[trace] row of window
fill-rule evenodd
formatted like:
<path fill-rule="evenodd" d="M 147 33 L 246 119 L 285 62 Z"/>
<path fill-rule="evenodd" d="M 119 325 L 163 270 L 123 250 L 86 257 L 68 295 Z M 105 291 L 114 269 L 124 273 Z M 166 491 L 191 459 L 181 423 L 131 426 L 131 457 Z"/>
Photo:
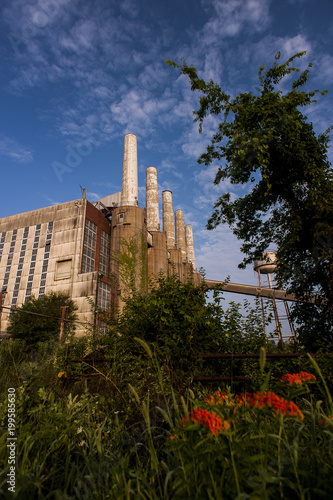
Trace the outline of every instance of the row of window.
<path fill-rule="evenodd" d="M 30 297 L 31 293 L 35 270 L 37 256 L 37 252 L 39 243 L 41 224 L 37 224 L 35 229 L 34 242 L 32 252 L 29 272 L 26 290 L 26 294 L 25 299 L 26 300 Z M 22 262 L 22 266 L 23 268 L 23 264 Z M 21 265 L 20 263 L 19 266 Z"/>
<path fill-rule="evenodd" d="M 22 271 L 23 264 L 25 255 L 29 231 L 29 227 L 25 227 L 23 234 L 20 253 L 19 260 L 18 268 L 17 270 L 13 293 L 12 298 L 12 306 L 16 305 L 20 286 Z"/>
<path fill-rule="evenodd" d="M 4 244 L 5 242 L 6 232 L 2 232 L 0 240 L 0 263 L 1 261 L 1 260 L 3 252 Z"/>
<path fill-rule="evenodd" d="M 38 296 L 40 297 L 45 294 L 45 287 L 46 283 L 47 271 L 49 260 L 50 251 L 52 235 L 53 231 L 53 221 L 52 221 L 48 223 L 47 233 L 44 252 L 43 262 L 42 267 L 44 268 L 44 272 L 42 272 L 41 276 Z"/>
<path fill-rule="evenodd" d="M 85 226 L 85 230 L 83 247 L 82 266 L 82 273 L 94 272 L 95 268 L 96 249 L 97 231 L 97 227 L 94 223 L 87 219 L 86 218 Z M 103 229 L 101 232 L 99 261 L 99 272 L 105 276 L 109 276 L 110 268 L 110 248 L 111 244 L 110 237 Z"/>
<path fill-rule="evenodd" d="M 17 229 L 13 230 L 10 246 L 9 253 L 8 253 L 6 266 L 5 273 L 3 281 L 2 290 L 6 291 L 9 279 L 10 271 L 14 253 L 15 246 L 17 235 Z M 3 293 L 2 302 L 4 302 L 5 295 Z"/>

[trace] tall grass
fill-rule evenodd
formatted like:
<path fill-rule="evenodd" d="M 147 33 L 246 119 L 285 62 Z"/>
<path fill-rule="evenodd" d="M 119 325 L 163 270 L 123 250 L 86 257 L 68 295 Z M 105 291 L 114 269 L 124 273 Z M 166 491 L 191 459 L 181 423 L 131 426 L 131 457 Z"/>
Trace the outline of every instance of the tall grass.
<path fill-rule="evenodd" d="M 73 395 L 69 387 L 60 389 L 62 383 L 57 377 L 57 358 L 53 356 L 49 367 L 33 366 L 30 375 L 19 351 L 13 354 L 16 370 L 7 373 L 8 382 L 16 384 L 17 438 L 16 493 L 12 494 L 7 490 L 8 457 L 6 424 L 7 418 L 7 402 L 4 396 L 0 404 L 1 435 L 0 440 L 0 498 L 37 499 L 116 499 L 234 499 L 279 498 L 290 499 L 329 498 L 331 494 L 333 465 L 333 411 L 331 394 L 317 363 L 313 362 L 313 373 L 317 378 L 317 383 L 311 385 L 305 382 L 297 388 L 274 383 L 275 401 L 287 400 L 295 403 L 297 409 L 283 410 L 284 406 L 254 403 L 270 391 L 271 383 L 263 351 L 257 369 L 263 384 L 257 392 L 257 400 L 225 390 L 210 394 L 202 387 L 184 389 L 182 393 L 175 391 L 168 382 L 157 358 L 146 343 L 136 339 L 146 363 L 148 386 L 132 377 L 125 390 L 122 378 L 116 379 L 114 372 L 108 372 L 109 383 L 102 375 L 97 375 L 108 384 L 110 396 L 104 391 L 103 395 L 84 393 Z M 47 386 L 38 386 L 36 374 L 47 373 L 54 381 Z M 315 395 L 321 390 L 323 397 L 319 400 Z"/>

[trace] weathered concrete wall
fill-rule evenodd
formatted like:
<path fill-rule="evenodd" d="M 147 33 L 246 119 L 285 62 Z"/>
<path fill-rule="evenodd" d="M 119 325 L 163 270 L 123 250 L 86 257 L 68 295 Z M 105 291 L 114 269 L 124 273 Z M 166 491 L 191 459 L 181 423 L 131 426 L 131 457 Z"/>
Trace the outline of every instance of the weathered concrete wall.
<path fill-rule="evenodd" d="M 139 290 L 146 290 L 147 286 L 147 276 L 148 272 L 147 263 L 147 234 L 146 215 L 145 210 L 138 207 L 125 206 L 116 208 L 112 213 L 111 228 L 111 272 L 119 284 L 113 283 L 112 300 L 119 308 L 120 312 L 124 305 L 122 298 L 129 290 L 129 282 L 134 275 L 134 286 Z M 124 259 L 125 254 L 127 254 L 132 258 Z M 135 268 L 131 268 L 133 262 Z"/>
<path fill-rule="evenodd" d="M 155 231 L 151 233 L 152 235 L 152 247 L 148 247 L 148 276 L 151 277 L 158 274 L 162 270 L 167 277 L 168 273 L 168 255 L 166 239 L 166 234 L 164 233 Z"/>
<path fill-rule="evenodd" d="M 4 295 L 4 307 L 21 306 L 25 301 L 29 290 L 28 296 L 33 295 L 37 298 L 40 293 L 57 292 L 63 292 L 70 295 L 79 307 L 78 312 L 77 334 L 82 335 L 86 333 L 85 323 L 93 324 L 94 314 L 88 301 L 87 297 L 95 301 L 97 292 L 100 234 L 102 229 L 110 235 L 110 224 L 103 214 L 83 198 L 66 203 L 0 219 L 0 235 L 6 233 L 0 265 L 0 286 L 6 288 Z M 81 273 L 82 255 L 85 221 L 86 217 L 96 224 L 97 232 L 95 258 L 95 268 L 93 272 Z M 4 309 L 1 327 L 2 332 L 6 329 L 9 309 Z M 13 255 L 10 262 L 8 258 L 14 231 L 17 231 Z M 29 228 L 25 244 L 23 244 L 24 228 Z M 63 264 L 69 270 L 65 274 L 59 272 Z M 36 226 L 40 223 L 40 229 L 36 231 Z M 8 283 L 4 280 L 8 274 Z M 49 228 L 52 222 L 54 227 Z M 27 287 L 30 281 L 31 287 Z"/>

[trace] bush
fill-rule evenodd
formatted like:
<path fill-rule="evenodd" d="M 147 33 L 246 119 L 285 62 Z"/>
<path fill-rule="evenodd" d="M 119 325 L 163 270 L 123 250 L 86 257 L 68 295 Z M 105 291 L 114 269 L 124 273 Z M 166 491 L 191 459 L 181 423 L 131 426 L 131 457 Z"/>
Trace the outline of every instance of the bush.
<path fill-rule="evenodd" d="M 78 318 L 74 312 L 78 309 L 75 303 L 70 298 L 68 294 L 51 292 L 38 298 L 31 296 L 27 302 L 20 307 L 16 308 L 11 314 L 7 331 L 15 339 L 25 340 L 28 349 L 32 349 L 40 342 L 59 339 L 60 327 L 60 321 L 62 314 L 62 307 L 67 306 L 65 319 L 64 332 L 65 337 L 75 333 L 75 325 L 74 321 Z"/>

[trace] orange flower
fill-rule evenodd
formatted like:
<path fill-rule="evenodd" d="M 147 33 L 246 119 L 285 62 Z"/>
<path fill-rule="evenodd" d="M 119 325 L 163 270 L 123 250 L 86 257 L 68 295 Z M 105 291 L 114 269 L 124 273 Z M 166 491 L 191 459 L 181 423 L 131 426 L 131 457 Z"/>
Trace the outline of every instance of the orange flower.
<path fill-rule="evenodd" d="M 190 424 L 191 419 L 193 423 L 202 425 L 204 427 L 208 428 L 213 435 L 217 435 L 220 431 L 225 430 L 230 430 L 230 425 L 228 422 L 224 421 L 214 412 L 210 413 L 206 410 L 199 408 L 195 408 L 194 411 L 189 413 L 189 417 L 184 417 L 180 423 L 184 428 Z"/>
<path fill-rule="evenodd" d="M 225 392 L 215 391 L 214 395 L 209 394 L 209 397 L 205 399 L 205 403 L 206 402 L 210 405 L 221 405 L 225 404 L 228 406 L 233 406 L 234 404 L 233 402 Z"/>
<path fill-rule="evenodd" d="M 333 425 L 333 414 L 332 416 L 328 416 L 325 418 L 318 420 L 318 425 L 322 427 L 330 427 L 328 426 Z"/>
<path fill-rule="evenodd" d="M 292 402 L 279 397 L 275 393 L 271 392 L 266 392 L 262 393 L 258 392 L 253 394 L 249 393 L 242 394 L 241 396 L 236 396 L 238 406 L 240 407 L 243 406 L 262 409 L 266 407 L 271 408 L 275 414 L 280 414 L 299 418 L 303 421 L 304 416 L 300 409 Z"/>
<path fill-rule="evenodd" d="M 309 373 L 303 371 L 296 374 L 287 374 L 283 375 L 279 381 L 283 383 L 286 383 L 290 385 L 302 385 L 303 382 L 312 382 L 316 381 L 316 377 L 313 375 Z"/>

